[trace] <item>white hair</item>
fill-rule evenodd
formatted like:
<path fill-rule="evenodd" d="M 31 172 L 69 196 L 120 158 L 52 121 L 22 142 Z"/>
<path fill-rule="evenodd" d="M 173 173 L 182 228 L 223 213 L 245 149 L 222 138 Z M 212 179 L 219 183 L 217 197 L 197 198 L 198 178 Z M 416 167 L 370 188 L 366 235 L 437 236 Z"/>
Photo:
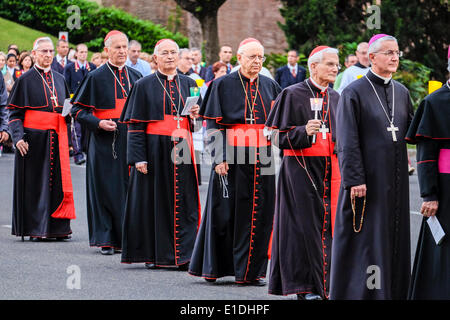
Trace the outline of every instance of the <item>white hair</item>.
<path fill-rule="evenodd" d="M 450 73 L 450 57 L 448 60 L 448 67 L 447 69 Z"/>
<path fill-rule="evenodd" d="M 179 54 L 180 49 L 178 45 L 174 40 L 169 39 L 162 41 L 162 42 L 155 46 L 154 51 L 154 55 L 159 55 L 159 48 L 164 42 L 169 41 L 173 42 L 176 46 L 176 50 Z"/>
<path fill-rule="evenodd" d="M 250 45 L 255 43 L 261 47 L 263 51 L 263 55 L 264 53 L 264 46 L 260 43 L 255 41 L 251 41 L 253 42 L 250 42 L 241 46 L 242 47 L 238 48 L 237 53 L 238 54 L 242 55 L 245 51 Z"/>
<path fill-rule="evenodd" d="M 392 36 L 385 36 L 376 40 L 372 43 L 370 45 L 368 50 L 368 54 L 373 53 L 379 52 L 382 42 L 389 41 L 395 41 L 398 45 L 398 42 L 396 38 Z"/>
<path fill-rule="evenodd" d="M 307 63 L 310 74 L 312 74 L 312 70 L 311 67 L 312 63 L 320 63 L 323 59 L 323 54 L 326 53 L 337 54 L 338 56 L 339 52 L 338 49 L 334 48 L 327 48 L 318 52 L 309 58 Z"/>
<path fill-rule="evenodd" d="M 126 38 L 127 42 L 128 45 L 129 41 L 127 35 L 125 33 L 119 32 L 121 33 L 115 34 L 111 36 L 104 42 L 104 46 L 108 48 L 110 48 L 110 47 L 112 43 L 112 38 L 119 35 L 122 35 Z"/>
<path fill-rule="evenodd" d="M 53 45 L 51 46 L 54 47 L 53 43 L 51 39 L 52 38 L 46 37 L 40 37 L 42 38 L 38 38 L 35 42 L 33 48 L 34 51 L 38 49 L 40 47 L 41 43 L 45 42 L 49 42 Z"/>

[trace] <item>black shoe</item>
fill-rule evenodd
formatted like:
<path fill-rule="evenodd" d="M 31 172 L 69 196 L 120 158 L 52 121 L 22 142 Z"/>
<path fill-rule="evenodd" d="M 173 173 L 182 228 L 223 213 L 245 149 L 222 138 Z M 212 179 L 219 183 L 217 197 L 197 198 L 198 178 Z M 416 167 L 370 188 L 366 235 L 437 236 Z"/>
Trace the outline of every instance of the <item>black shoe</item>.
<path fill-rule="evenodd" d="M 110 247 L 101 247 L 101 254 L 104 255 L 113 255 L 114 253 L 114 248 Z"/>
<path fill-rule="evenodd" d="M 148 269 L 157 269 L 159 268 L 155 265 L 157 264 L 151 263 L 145 263 L 145 267 Z"/>
<path fill-rule="evenodd" d="M 120 249 L 114 249 L 114 253 L 119 253 L 117 254 L 122 253 L 122 250 Z"/>
<path fill-rule="evenodd" d="M 257 279 L 255 280 L 249 281 L 241 283 L 237 283 L 240 285 L 245 286 L 265 286 L 267 282 L 261 279 Z"/>
<path fill-rule="evenodd" d="M 78 159 L 74 161 L 76 165 L 81 165 L 85 163 L 87 161 L 83 158 L 79 158 L 81 159 Z"/>
<path fill-rule="evenodd" d="M 309 293 L 304 296 L 304 299 L 309 301 L 314 300 L 323 300 L 321 296 L 317 294 L 313 293 Z"/>
<path fill-rule="evenodd" d="M 205 281 L 212 283 L 216 282 L 216 279 L 214 278 L 205 278 L 204 277 Z"/>
<path fill-rule="evenodd" d="M 36 237 L 30 236 L 30 241 L 35 242 L 41 242 L 43 239 L 40 237 Z"/>
<path fill-rule="evenodd" d="M 66 235 L 68 236 L 56 237 L 56 241 L 60 241 L 69 240 L 71 239 L 71 236 L 70 235 Z"/>
<path fill-rule="evenodd" d="M 189 263 L 184 263 L 186 264 L 180 265 L 178 266 L 178 270 L 183 271 L 188 271 L 189 265 Z"/>

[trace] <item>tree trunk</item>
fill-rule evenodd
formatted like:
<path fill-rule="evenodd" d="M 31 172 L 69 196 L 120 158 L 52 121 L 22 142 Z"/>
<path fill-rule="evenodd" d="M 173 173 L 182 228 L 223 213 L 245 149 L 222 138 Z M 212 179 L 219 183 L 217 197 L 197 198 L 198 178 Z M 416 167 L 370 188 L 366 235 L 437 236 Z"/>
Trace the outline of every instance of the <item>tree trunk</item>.
<path fill-rule="evenodd" d="M 216 12 L 211 12 L 207 15 L 199 18 L 201 24 L 204 42 L 205 42 L 205 46 L 204 50 L 205 54 L 205 60 L 207 65 L 210 65 L 217 61 L 218 61 L 219 46 L 218 31 L 218 25 L 217 20 L 218 11 L 214 11 Z"/>
<path fill-rule="evenodd" d="M 199 21 L 195 16 L 190 13 L 188 13 L 188 27 L 189 47 L 192 48 L 197 48 L 202 49 L 203 39 L 203 37 L 201 25 Z"/>

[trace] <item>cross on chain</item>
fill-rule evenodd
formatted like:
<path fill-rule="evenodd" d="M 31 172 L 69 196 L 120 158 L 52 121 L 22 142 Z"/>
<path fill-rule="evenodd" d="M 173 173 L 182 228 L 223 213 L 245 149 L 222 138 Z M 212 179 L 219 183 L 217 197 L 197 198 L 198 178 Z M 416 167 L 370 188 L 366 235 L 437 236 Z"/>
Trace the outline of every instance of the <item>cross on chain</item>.
<path fill-rule="evenodd" d="M 397 141 L 396 132 L 397 131 L 399 131 L 399 128 L 394 126 L 393 122 L 392 124 L 391 122 L 390 127 L 387 127 L 387 131 L 390 131 L 392 134 L 392 138 L 395 143 Z"/>

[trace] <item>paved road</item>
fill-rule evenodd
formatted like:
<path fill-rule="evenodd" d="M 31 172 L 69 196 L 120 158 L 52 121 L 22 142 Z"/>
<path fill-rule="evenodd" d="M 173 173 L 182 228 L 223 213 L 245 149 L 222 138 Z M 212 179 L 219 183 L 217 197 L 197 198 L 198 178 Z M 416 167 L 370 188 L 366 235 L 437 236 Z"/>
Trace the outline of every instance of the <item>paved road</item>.
<path fill-rule="evenodd" d="M 85 201 L 85 166 L 71 165 L 77 218 L 72 223 L 73 236 L 71 241 L 60 242 L 33 243 L 29 241 L 21 242 L 20 239 L 11 235 L 12 176 L 14 159 L 12 154 L 4 154 L 0 161 L 0 299 L 10 300 L 21 299 L 76 299 L 125 300 L 132 299 L 136 300 L 147 299 L 157 300 L 161 299 L 170 300 L 239 300 L 294 299 L 294 296 L 280 297 L 267 294 L 267 287 L 242 287 L 235 285 L 233 276 L 220 279 L 214 284 L 207 283 L 203 279 L 191 276 L 185 272 L 166 270 L 146 270 L 142 264 L 120 264 L 120 255 L 102 256 L 97 249 L 88 247 L 88 234 Z M 411 205 L 412 255 L 415 251 L 421 216 L 413 212 L 419 211 L 420 203 L 418 192 L 417 176 L 413 175 L 410 180 L 411 192 Z M 205 200 L 209 171 L 208 167 L 202 167 L 202 185 L 200 189 L 202 204 Z M 76 289 L 78 282 L 69 282 L 75 289 L 68 289 L 67 283 L 73 276 L 69 266 L 75 266 L 80 272 L 80 289 Z"/>

